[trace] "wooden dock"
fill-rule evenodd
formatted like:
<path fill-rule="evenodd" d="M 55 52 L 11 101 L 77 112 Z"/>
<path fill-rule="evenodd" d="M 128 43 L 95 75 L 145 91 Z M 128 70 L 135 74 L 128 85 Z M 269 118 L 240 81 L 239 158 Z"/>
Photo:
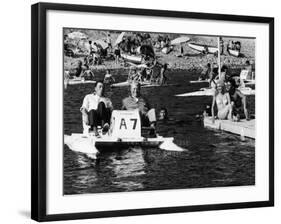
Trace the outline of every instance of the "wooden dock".
<path fill-rule="evenodd" d="M 255 119 L 250 120 L 248 121 L 244 119 L 240 120 L 239 122 L 235 122 L 228 120 L 215 120 L 214 124 L 213 122 L 212 124 L 212 118 L 210 117 L 205 117 L 204 120 L 204 127 L 212 128 L 214 129 L 221 130 L 232 133 L 237 134 L 241 136 L 247 137 L 255 139 Z"/>

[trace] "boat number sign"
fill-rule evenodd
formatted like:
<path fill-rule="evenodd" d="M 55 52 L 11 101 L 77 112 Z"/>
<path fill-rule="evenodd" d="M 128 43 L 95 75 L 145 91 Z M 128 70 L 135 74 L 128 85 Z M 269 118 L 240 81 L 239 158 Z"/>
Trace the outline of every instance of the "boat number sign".
<path fill-rule="evenodd" d="M 122 138 L 136 138 L 141 137 L 141 125 L 140 118 L 138 110 L 130 111 L 114 110 L 112 114 L 111 123 L 111 134 L 113 137 Z"/>

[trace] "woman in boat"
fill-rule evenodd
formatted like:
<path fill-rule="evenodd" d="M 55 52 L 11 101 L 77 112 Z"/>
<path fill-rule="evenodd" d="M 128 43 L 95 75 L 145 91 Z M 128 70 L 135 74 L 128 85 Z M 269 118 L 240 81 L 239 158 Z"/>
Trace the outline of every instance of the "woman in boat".
<path fill-rule="evenodd" d="M 211 110 L 212 116 L 212 120 L 214 124 L 215 116 L 214 111 L 215 105 L 217 106 L 217 110 L 218 110 L 217 114 L 217 118 L 221 120 L 223 120 L 227 119 L 232 120 L 232 106 L 230 98 L 229 93 L 225 91 L 225 87 L 223 82 L 218 82 L 217 85 L 216 90 L 213 96 L 212 106 Z"/>
<path fill-rule="evenodd" d="M 115 63 L 118 64 L 119 63 L 119 59 L 121 55 L 120 44 L 119 44 L 115 47 L 114 51 L 115 57 Z"/>

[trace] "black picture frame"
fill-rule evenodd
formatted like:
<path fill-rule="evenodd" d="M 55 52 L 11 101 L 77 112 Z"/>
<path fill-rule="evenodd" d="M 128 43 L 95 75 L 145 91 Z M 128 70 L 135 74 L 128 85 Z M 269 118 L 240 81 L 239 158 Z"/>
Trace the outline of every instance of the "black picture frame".
<path fill-rule="evenodd" d="M 32 38 L 31 51 L 31 59 L 32 63 L 31 70 L 31 84 L 32 88 L 31 93 L 32 97 L 31 114 L 32 137 L 31 174 L 32 178 L 31 187 L 31 218 L 38 221 L 72 220 L 77 219 L 140 215 L 185 212 L 229 209 L 246 208 L 274 206 L 274 18 L 268 17 L 260 17 L 233 15 L 202 13 L 175 11 L 169 11 L 145 9 L 127 8 L 81 5 L 46 3 L 37 3 L 32 6 L 31 24 L 32 26 L 31 34 Z M 119 210 L 111 211 L 62 214 L 46 215 L 46 142 L 46 130 L 47 126 L 46 115 L 46 54 L 46 12 L 49 10 L 57 10 L 81 12 L 94 13 L 104 13 L 145 16 L 186 18 L 225 21 L 262 23 L 269 25 L 269 100 L 269 184 L 269 201 L 264 201 L 203 205 L 170 207 L 166 207 L 143 209 Z"/>

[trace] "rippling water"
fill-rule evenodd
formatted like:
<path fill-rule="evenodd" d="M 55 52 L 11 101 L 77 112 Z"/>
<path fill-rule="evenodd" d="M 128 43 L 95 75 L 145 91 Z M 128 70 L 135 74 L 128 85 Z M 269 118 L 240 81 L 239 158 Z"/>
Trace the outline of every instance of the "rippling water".
<path fill-rule="evenodd" d="M 142 93 L 158 111 L 162 106 L 168 109 L 170 120 L 165 123 L 158 123 L 158 134 L 168 137 L 174 136 L 175 143 L 188 150 L 181 152 L 174 152 L 151 148 L 129 148 L 125 150 L 101 153 L 99 163 L 94 163 L 82 154 L 71 151 L 65 144 L 64 149 L 64 194 L 72 194 L 129 191 L 172 189 L 229 186 L 255 185 L 255 141 L 251 139 L 241 141 L 239 136 L 228 133 L 205 129 L 200 121 L 195 120 L 195 114 L 202 113 L 204 106 L 211 103 L 211 97 L 175 97 L 176 94 L 195 91 L 207 84 L 189 84 L 189 80 L 197 79 L 197 75 L 188 74 L 184 71 L 170 71 L 168 75 L 169 83 L 179 84 L 179 86 L 144 88 Z M 85 95 L 92 91 L 92 84 L 83 84 L 68 87 L 64 92 L 64 128 L 65 134 L 82 132 L 81 117 L 79 110 Z M 120 109 L 122 99 L 128 95 L 128 88 L 108 89 L 106 94 L 111 98 L 116 109 Z M 121 70 L 116 70 L 112 73 L 118 81 L 124 81 L 127 76 L 127 71 Z M 254 114 L 254 106 L 255 96 L 247 97 L 250 112 Z M 96 75 L 102 78 L 102 73 Z"/>

